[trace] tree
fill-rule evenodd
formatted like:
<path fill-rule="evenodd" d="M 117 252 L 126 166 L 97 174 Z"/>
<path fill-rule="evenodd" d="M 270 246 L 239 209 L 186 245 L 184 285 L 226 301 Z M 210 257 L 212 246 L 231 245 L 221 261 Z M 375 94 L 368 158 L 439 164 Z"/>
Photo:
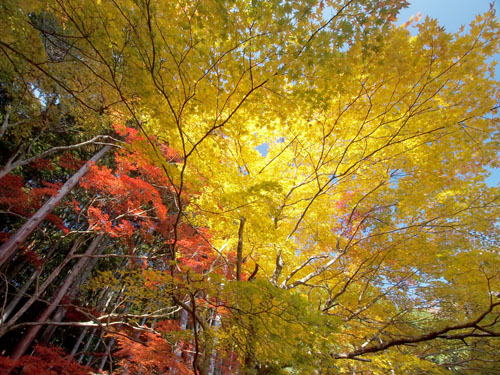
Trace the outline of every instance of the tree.
<path fill-rule="evenodd" d="M 485 183 L 489 168 L 498 168 L 498 103 L 500 95 L 490 58 L 499 52 L 500 28 L 492 10 L 476 18 L 468 30 L 450 34 L 429 18 L 416 24 L 415 35 L 391 23 L 404 1 L 293 1 L 249 2 L 61 1 L 8 2 L 0 8 L 8 22 L 0 42 L 6 72 L 16 77 L 30 76 L 13 71 L 16 64 L 42 80 L 37 90 L 56 93 L 76 117 L 86 113 L 116 127 L 101 133 L 120 135 L 123 147 L 96 165 L 82 181 L 68 215 L 84 221 L 93 238 L 104 236 L 112 243 L 101 255 L 69 252 L 69 260 L 59 259 L 41 272 L 55 302 L 47 305 L 74 309 L 70 320 L 48 322 L 52 309 L 38 320 L 28 314 L 12 329 L 52 324 L 62 327 L 85 327 L 75 343 L 59 342 L 76 353 L 83 344 L 79 361 L 113 373 L 275 374 L 298 373 L 335 374 L 497 373 L 498 369 L 499 308 L 498 189 Z M 82 289 L 81 300 L 63 304 L 56 287 L 67 283 L 51 279 L 51 272 L 75 257 L 96 259 L 93 279 Z M 4 292 L 6 301 L 15 301 L 23 290 L 38 296 L 38 291 L 17 286 L 30 280 L 17 275 L 18 269 L 29 268 L 19 253 L 14 259 L 17 267 L 5 268 L 7 284 L 16 285 L 16 293 Z M 34 43 L 27 49 L 13 33 L 17 27 Z M 84 275 L 83 262 L 70 263 L 74 272 Z M 3 178 L 20 178 L 26 167 Z M 74 244 L 83 243 L 82 234 L 75 230 Z M 81 129 L 95 136 L 86 122 Z M 38 250 L 47 261 L 49 252 Z"/>
<path fill-rule="evenodd" d="M 13 254 L 17 249 L 19 245 L 23 243 L 26 239 L 40 224 L 54 208 L 68 193 L 79 181 L 82 176 L 87 172 L 91 164 L 98 160 L 107 152 L 112 148 L 109 145 L 104 147 L 90 159 L 88 163 L 84 165 L 63 185 L 59 191 L 46 202 L 16 233 L 11 236 L 7 242 L 0 247 L 0 266 L 4 264 Z"/>

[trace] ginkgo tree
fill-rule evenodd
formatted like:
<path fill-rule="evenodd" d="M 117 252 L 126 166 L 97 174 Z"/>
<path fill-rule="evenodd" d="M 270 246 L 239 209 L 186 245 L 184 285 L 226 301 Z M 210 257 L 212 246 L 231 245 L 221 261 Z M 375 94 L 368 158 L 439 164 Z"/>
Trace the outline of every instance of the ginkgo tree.
<path fill-rule="evenodd" d="M 34 232 L 30 245 L 4 253 L 15 266 L 4 266 L 6 306 L 29 290 L 31 303 L 47 297 L 16 272 L 33 267 L 24 254 L 38 243 L 35 256 L 44 264 L 38 273 L 53 296 L 49 305 L 71 313 L 50 322 L 50 313 L 34 319 L 27 303 L 14 314 L 16 322 L 2 321 L 2 334 L 31 326 L 14 351 L 0 365 L 15 372 L 31 361 L 25 353 L 41 326 L 83 327 L 72 342 L 59 341 L 78 362 L 112 373 L 276 374 L 297 373 L 336 374 L 498 373 L 500 284 L 498 244 L 499 189 L 484 182 L 491 168 L 498 168 L 499 135 L 497 110 L 500 97 L 492 60 L 500 47 L 500 27 L 493 10 L 477 17 L 470 27 L 451 35 L 430 18 L 398 27 L 392 22 L 405 1 L 374 0 L 193 2 L 52 0 L 19 2 L 11 0 L 1 6 L 4 36 L 0 36 L 3 74 L 31 81 L 27 88 L 40 97 L 49 90 L 79 123 L 90 142 L 65 146 L 71 150 L 104 140 L 117 149 L 97 165 L 88 165 L 67 206 L 64 240 L 71 249 L 56 256 Z M 23 185 L 27 167 L 22 163 L 0 180 L 7 203 L 31 190 Z M 80 277 L 63 301 L 61 289 L 70 279 L 56 284 L 56 274 L 67 265 Z M 10 110 L 3 115 L 5 137 L 16 137 L 20 129 L 8 127 L 10 117 L 28 115 Z M 26 156 L 53 154 L 50 144 L 39 150 L 26 149 Z M 12 239 L 21 223 L 8 223 L 2 231 Z M 40 201 L 35 202 L 27 215 L 35 217 Z M 34 42 L 26 46 L 16 32 Z M 54 350 L 38 346 L 35 354 Z M 16 192 L 4 187 L 15 180 Z M 92 238 L 90 245 L 81 253 L 80 246 Z"/>

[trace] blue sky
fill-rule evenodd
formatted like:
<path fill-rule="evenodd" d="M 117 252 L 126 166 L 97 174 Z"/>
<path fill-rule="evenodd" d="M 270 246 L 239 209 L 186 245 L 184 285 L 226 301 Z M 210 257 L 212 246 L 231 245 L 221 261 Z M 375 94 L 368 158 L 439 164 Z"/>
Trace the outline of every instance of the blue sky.
<path fill-rule="evenodd" d="M 425 17 L 427 15 L 438 20 L 440 24 L 444 26 L 448 32 L 457 32 L 461 25 L 467 26 L 474 18 L 477 14 L 486 12 L 489 8 L 493 0 L 410 0 L 410 7 L 403 10 L 398 19 L 398 23 L 405 23 L 412 15 L 416 15 L 419 11 Z M 500 14 L 500 1 L 495 4 L 497 15 Z"/>
<path fill-rule="evenodd" d="M 397 24 L 402 24 L 408 20 L 411 16 L 415 16 L 419 11 L 423 17 L 429 16 L 438 20 L 439 24 L 445 27 L 446 31 L 453 32 L 457 32 L 462 24 L 467 27 L 477 14 L 486 12 L 490 7 L 491 0 L 410 0 L 410 7 L 403 10 L 398 18 Z M 497 186 L 500 182 L 500 169 L 491 171 L 491 176 L 487 179 L 487 183 L 492 186 Z M 494 6 L 499 17 L 500 17 L 500 0 L 497 0 Z M 496 75 L 498 80 L 500 80 L 500 69 L 498 65 Z M 497 56 L 496 60 L 500 60 L 500 56 Z"/>

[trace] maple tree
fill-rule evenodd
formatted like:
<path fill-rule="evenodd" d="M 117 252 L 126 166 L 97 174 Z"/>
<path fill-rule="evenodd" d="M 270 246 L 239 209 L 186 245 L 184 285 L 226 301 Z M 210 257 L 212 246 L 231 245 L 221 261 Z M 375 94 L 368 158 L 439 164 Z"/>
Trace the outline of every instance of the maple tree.
<path fill-rule="evenodd" d="M 357 374 L 469 374 L 498 372 L 500 284 L 498 243 L 499 189 L 484 182 L 491 168 L 498 168 L 499 137 L 497 112 L 500 95 L 491 59 L 500 49 L 500 26 L 492 10 L 477 17 L 470 27 L 451 35 L 430 18 L 398 27 L 393 20 L 406 1 L 378 0 L 190 2 L 57 0 L 27 1 L 6 0 L 1 6 L 0 106 L 2 118 L 0 141 L 9 154 L 1 158 L 0 187 L 3 299 L 0 335 L 5 356 L 0 361 L 6 372 L 33 373 L 36 365 L 48 373 L 104 371 L 110 374 Z M 53 136 L 58 128 L 64 137 Z"/>

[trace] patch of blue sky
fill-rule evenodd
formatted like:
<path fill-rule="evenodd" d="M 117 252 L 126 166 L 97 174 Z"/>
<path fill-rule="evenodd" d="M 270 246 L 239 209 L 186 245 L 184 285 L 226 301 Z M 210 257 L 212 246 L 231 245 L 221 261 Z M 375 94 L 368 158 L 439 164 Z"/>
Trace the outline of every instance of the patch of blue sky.
<path fill-rule="evenodd" d="M 420 12 L 424 18 L 427 16 L 437 19 L 440 25 L 444 26 L 446 31 L 451 32 L 457 32 L 462 25 L 468 26 L 475 16 L 479 14 L 484 13 L 490 9 L 491 0 L 410 0 L 410 6 L 402 10 L 398 18 L 397 24 L 404 24 L 411 16 L 415 16 Z M 494 7 L 497 13 L 500 9 L 499 3 L 495 3 Z"/>
<path fill-rule="evenodd" d="M 267 156 L 269 149 L 269 145 L 268 143 L 264 143 L 256 147 L 256 150 L 260 152 L 260 153 L 263 157 Z"/>

